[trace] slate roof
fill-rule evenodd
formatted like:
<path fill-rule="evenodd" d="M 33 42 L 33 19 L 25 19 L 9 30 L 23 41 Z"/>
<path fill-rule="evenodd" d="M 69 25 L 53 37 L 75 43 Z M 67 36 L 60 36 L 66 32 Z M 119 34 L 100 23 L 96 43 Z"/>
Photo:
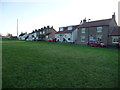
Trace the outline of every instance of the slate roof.
<path fill-rule="evenodd" d="M 117 28 L 113 30 L 111 34 L 111 36 L 120 36 L 120 26 L 117 26 L 119 27 L 115 27 Z"/>
<path fill-rule="evenodd" d="M 72 30 L 68 30 L 68 27 L 70 26 L 62 27 L 65 29 L 63 31 L 59 31 L 55 34 L 60 34 L 67 33 L 71 33 L 79 26 L 81 25 L 70 25 L 72 26 Z"/>
<path fill-rule="evenodd" d="M 18 36 L 22 36 L 26 34 L 27 33 L 22 33 Z"/>
<path fill-rule="evenodd" d="M 68 27 L 70 26 L 64 27 L 63 26 L 64 30 L 62 31 L 58 31 L 56 34 L 71 33 L 77 28 L 88 27 L 101 26 L 109 25 L 112 19 L 111 17 L 110 19 L 96 20 L 97 21 L 86 22 L 82 24 L 78 25 L 73 25 L 72 27 L 74 28 L 72 30 L 68 30 Z"/>
<path fill-rule="evenodd" d="M 110 25 L 108 24 L 111 22 L 112 18 L 110 19 L 106 19 L 94 21 L 88 22 L 86 22 L 78 27 L 78 28 L 87 27 L 100 26 Z"/>

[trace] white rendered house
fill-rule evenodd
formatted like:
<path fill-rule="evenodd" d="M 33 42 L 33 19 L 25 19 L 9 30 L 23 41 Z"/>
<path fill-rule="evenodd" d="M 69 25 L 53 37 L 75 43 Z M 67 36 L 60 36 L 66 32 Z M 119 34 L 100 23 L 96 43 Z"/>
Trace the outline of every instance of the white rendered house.
<path fill-rule="evenodd" d="M 74 43 L 76 41 L 77 37 L 77 29 L 78 31 L 77 27 L 80 25 L 74 25 L 74 26 L 60 27 L 59 30 L 55 35 L 56 41 L 61 42 L 67 42 Z"/>

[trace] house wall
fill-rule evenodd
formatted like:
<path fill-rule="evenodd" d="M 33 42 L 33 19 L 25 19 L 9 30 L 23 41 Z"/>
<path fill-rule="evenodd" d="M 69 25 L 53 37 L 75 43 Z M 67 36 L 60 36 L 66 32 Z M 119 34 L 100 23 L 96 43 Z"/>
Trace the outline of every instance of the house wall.
<path fill-rule="evenodd" d="M 117 46 L 118 43 L 113 43 L 113 39 L 112 41 L 113 37 L 118 37 L 119 39 L 118 39 L 120 43 L 120 36 L 120 35 L 110 35 L 108 41 L 110 46 Z"/>
<path fill-rule="evenodd" d="M 115 27 L 117 27 L 117 24 L 115 18 L 112 18 L 112 20 L 109 25 L 108 40 L 108 45 L 114 45 L 112 46 L 116 45 L 112 43 L 112 36 L 110 36 L 112 33 L 114 29 L 115 31 Z"/>
<path fill-rule="evenodd" d="M 62 42 L 73 42 L 73 38 L 72 33 L 65 33 L 63 34 L 55 34 L 56 41 Z M 70 37 L 70 41 L 69 39 Z M 64 41 L 64 40 L 65 40 L 66 41 Z"/>
<path fill-rule="evenodd" d="M 77 44 L 87 44 L 88 38 L 88 28 L 86 28 L 85 33 L 81 33 L 81 28 L 79 28 L 77 32 L 78 32 L 77 35 L 76 45 Z M 85 36 L 85 42 L 81 42 L 81 36 Z"/>
<path fill-rule="evenodd" d="M 30 41 L 34 40 L 33 39 L 33 34 L 29 34 L 28 39 Z"/>
<path fill-rule="evenodd" d="M 72 36 L 73 38 L 72 33 L 65 33 L 64 35 L 63 33 L 63 38 L 68 42 L 73 42 L 72 38 Z M 69 41 L 69 39 L 70 39 L 70 40 Z"/>
<path fill-rule="evenodd" d="M 56 42 L 59 38 L 59 34 L 55 34 Z"/>
<path fill-rule="evenodd" d="M 93 38 L 95 40 L 97 39 L 97 35 L 102 35 L 102 42 L 104 42 L 105 44 L 107 44 L 107 39 L 108 39 L 108 29 L 110 28 L 108 26 L 102 26 L 103 27 L 103 31 L 102 32 L 97 32 L 97 27 L 89 27 L 89 28 L 86 28 L 85 33 L 83 33 L 81 32 L 81 28 L 80 29 L 78 29 L 78 31 L 77 30 L 78 34 L 77 34 L 77 40 L 76 40 L 76 44 L 87 44 L 88 41 L 90 40 L 90 36 L 92 35 L 93 36 Z M 81 39 L 82 36 L 85 36 L 85 42 L 82 42 Z M 88 38 L 89 37 L 89 38 Z M 89 40 L 88 39 L 89 39 Z"/>
<path fill-rule="evenodd" d="M 108 36 L 108 43 L 109 45 L 113 45 L 112 40 L 112 36 Z"/>
<path fill-rule="evenodd" d="M 63 34 L 55 34 L 56 41 L 63 42 Z"/>
<path fill-rule="evenodd" d="M 45 36 L 44 40 L 49 40 L 47 39 L 53 38 L 51 39 L 55 38 L 55 36 L 56 30 L 55 30 L 52 28 L 46 28 L 42 31 L 46 32 L 41 34 L 44 34 Z M 46 34 L 51 33 L 48 35 Z M 40 32 L 39 31 L 39 33 L 40 33 Z"/>
<path fill-rule="evenodd" d="M 25 34 L 22 36 L 17 37 L 20 39 L 18 40 L 25 40 L 25 38 L 29 35 Z"/>
<path fill-rule="evenodd" d="M 78 29 L 77 29 L 73 31 L 72 34 L 72 42 L 76 42 L 77 38 L 77 35 Z"/>
<path fill-rule="evenodd" d="M 37 36 L 37 32 L 33 33 L 34 37 L 36 38 Z"/>
<path fill-rule="evenodd" d="M 50 38 L 55 38 L 55 35 L 56 31 L 52 29 L 51 29 L 47 31 L 49 32 L 47 33 L 49 33 L 51 34 L 47 37 Z"/>

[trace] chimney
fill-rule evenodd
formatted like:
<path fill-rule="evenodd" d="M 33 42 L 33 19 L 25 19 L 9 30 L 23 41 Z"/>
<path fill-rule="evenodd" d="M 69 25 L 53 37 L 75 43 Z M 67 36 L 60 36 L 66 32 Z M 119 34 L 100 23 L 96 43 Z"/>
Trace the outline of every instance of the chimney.
<path fill-rule="evenodd" d="M 53 29 L 53 26 L 50 28 Z"/>
<path fill-rule="evenodd" d="M 83 24 L 86 23 L 86 17 L 83 21 Z"/>
<path fill-rule="evenodd" d="M 80 26 L 82 24 L 82 20 L 81 19 Z"/>
<path fill-rule="evenodd" d="M 112 19 L 115 19 L 115 11 L 113 15 L 112 14 Z"/>

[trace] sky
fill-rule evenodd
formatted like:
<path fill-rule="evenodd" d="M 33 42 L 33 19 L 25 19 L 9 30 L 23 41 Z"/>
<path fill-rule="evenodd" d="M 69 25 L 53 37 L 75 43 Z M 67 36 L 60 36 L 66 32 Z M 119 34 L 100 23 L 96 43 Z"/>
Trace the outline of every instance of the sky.
<path fill-rule="evenodd" d="M 107 19 L 111 18 L 113 13 L 115 12 L 116 16 L 116 20 L 118 23 L 118 4 L 119 0 L 0 0 L 0 34 L 5 35 L 6 35 L 9 33 L 10 33 L 15 36 L 17 35 L 17 18 L 18 20 L 18 34 L 22 33 L 20 32 L 25 32 L 29 33 L 36 29 L 39 29 L 45 26 L 53 26 L 57 32 L 59 29 L 59 27 L 67 26 L 72 25 L 76 25 L 80 24 L 80 21 L 86 18 L 87 20 L 90 19 L 93 21 L 103 19 Z"/>

